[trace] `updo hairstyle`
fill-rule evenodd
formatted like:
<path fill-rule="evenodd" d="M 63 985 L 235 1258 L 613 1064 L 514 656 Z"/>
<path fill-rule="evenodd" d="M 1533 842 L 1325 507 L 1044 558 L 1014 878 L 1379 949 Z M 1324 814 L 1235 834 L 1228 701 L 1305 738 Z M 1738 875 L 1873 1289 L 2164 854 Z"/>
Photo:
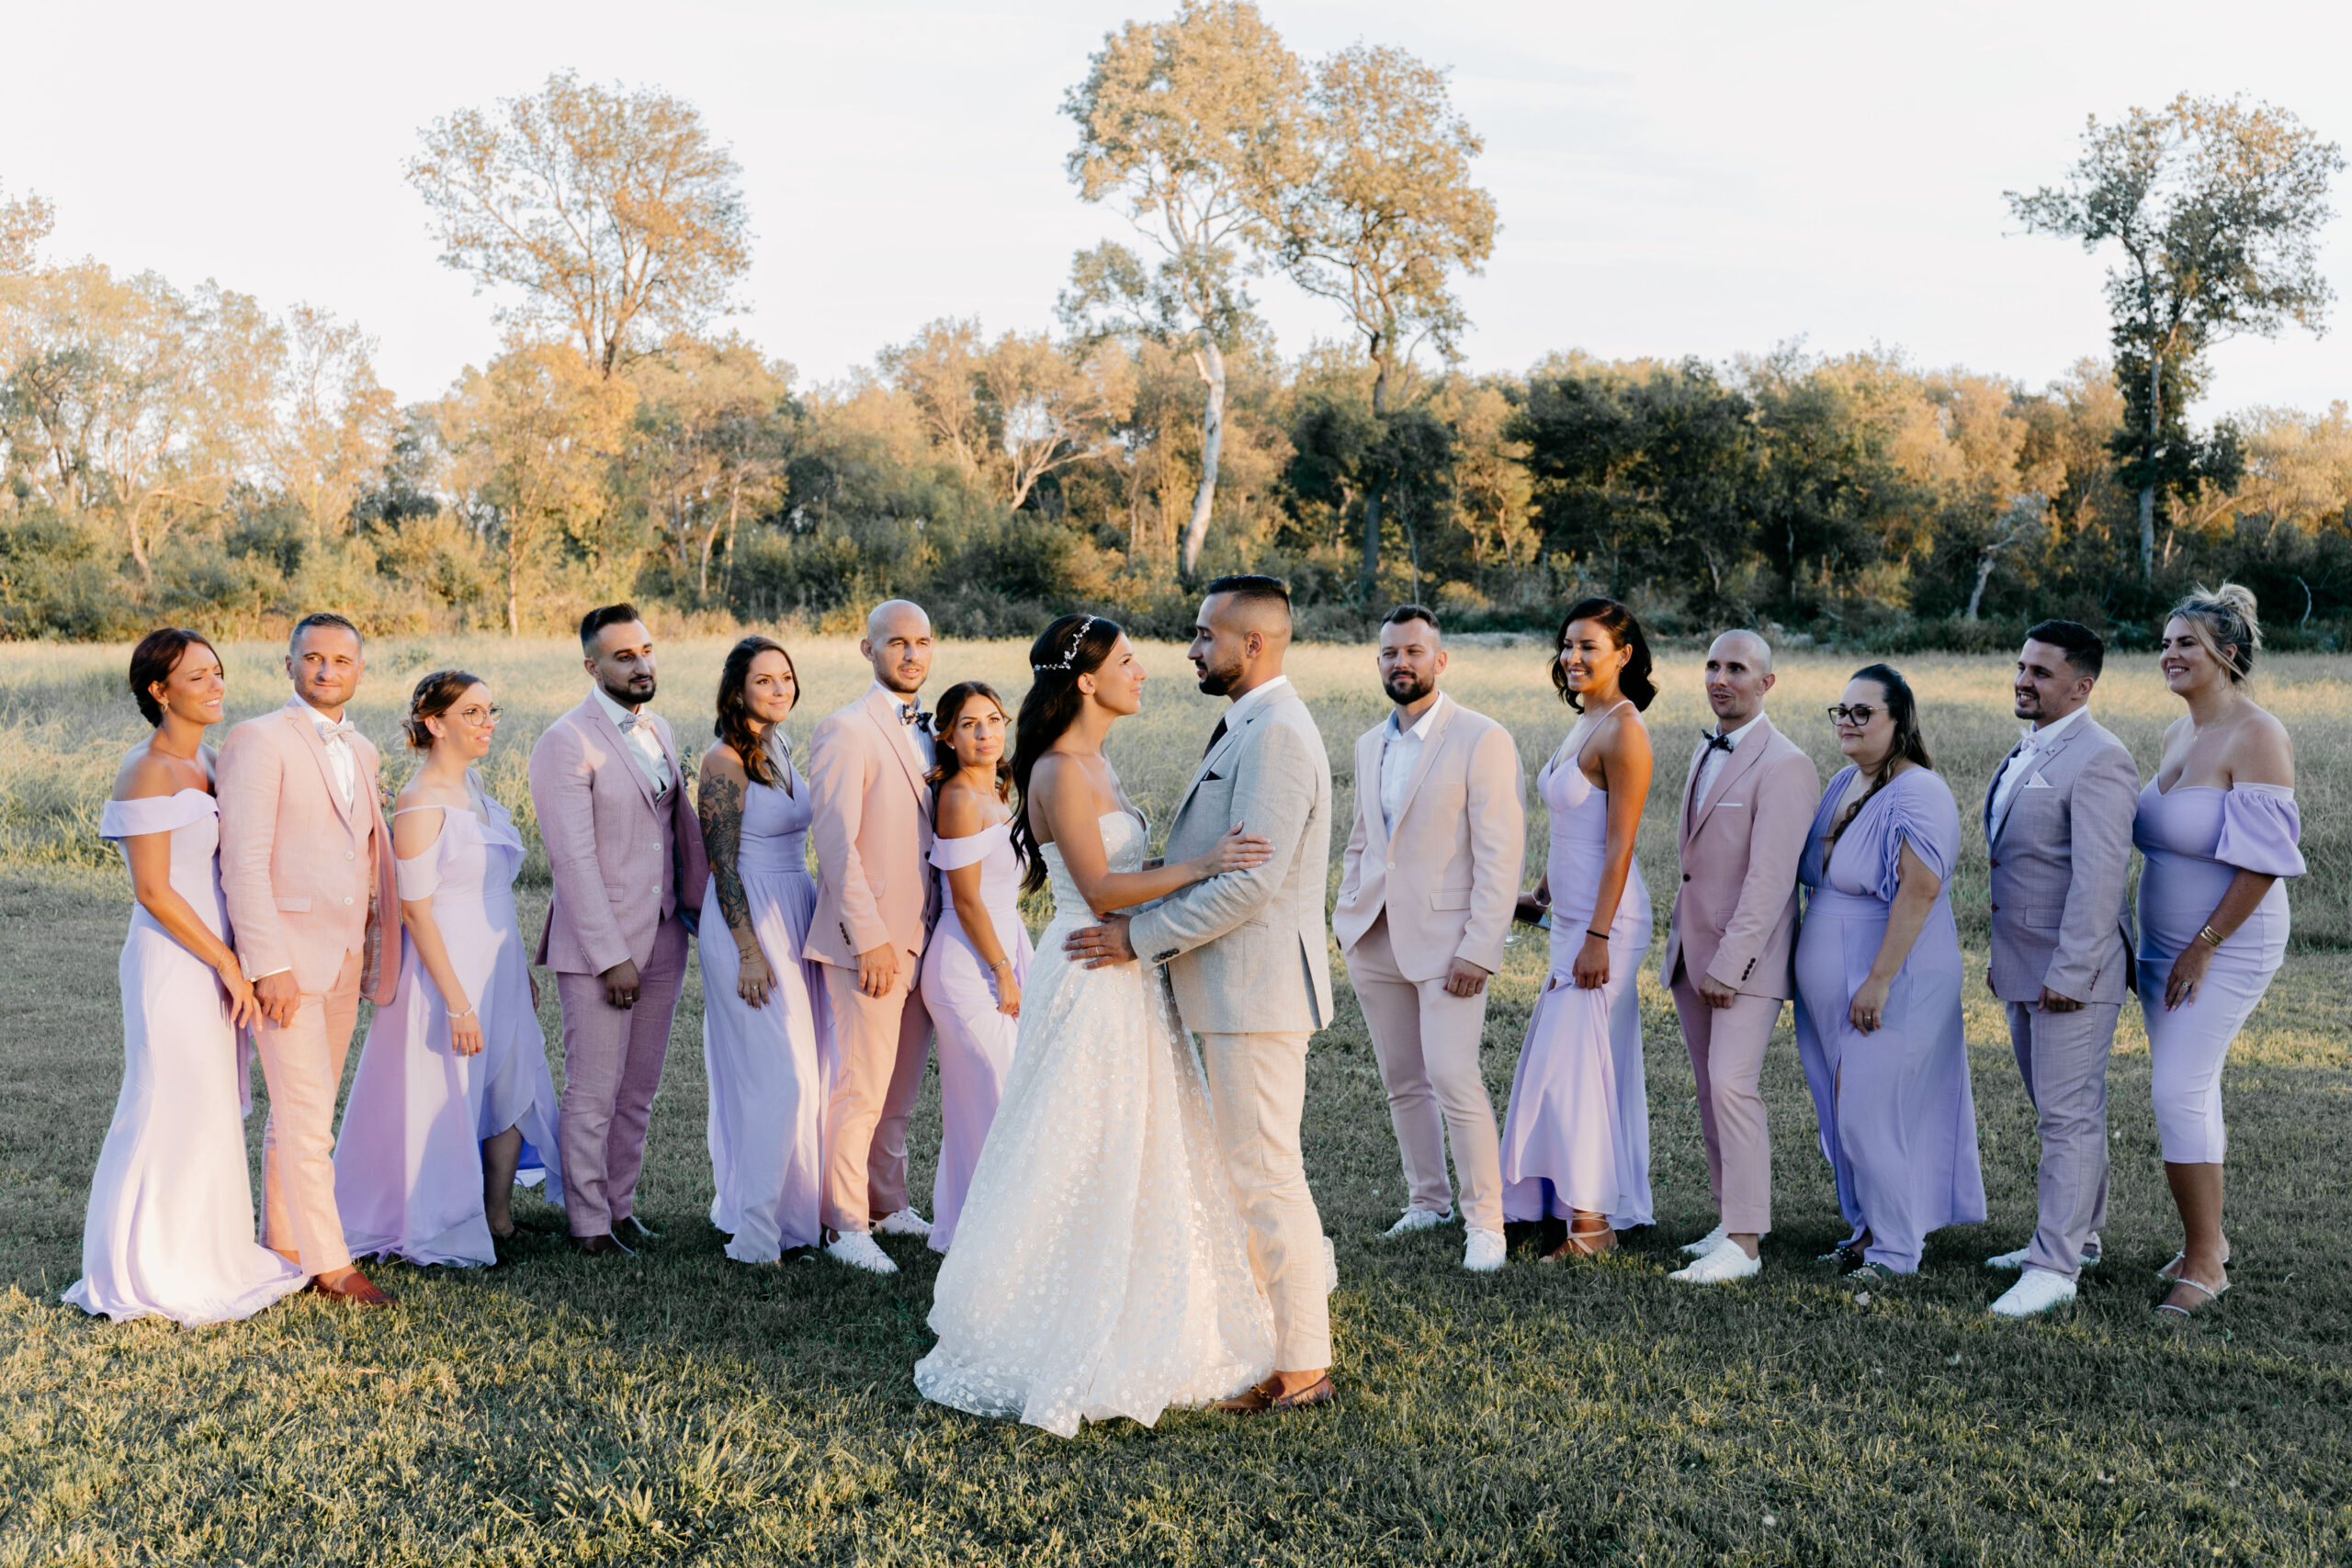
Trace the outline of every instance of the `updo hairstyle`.
<path fill-rule="evenodd" d="M 421 753 L 429 751 L 436 738 L 427 727 L 426 720 L 446 716 L 468 689 L 482 682 L 481 677 L 461 669 L 445 669 L 428 673 L 420 679 L 413 693 L 409 712 L 402 727 L 402 738 L 408 750 Z"/>
<path fill-rule="evenodd" d="M 1583 712 L 1580 697 L 1570 688 L 1558 657 L 1566 645 L 1570 626 L 1579 621 L 1591 621 L 1605 628 L 1616 648 L 1631 649 L 1620 677 L 1620 691 L 1639 711 L 1645 711 L 1657 694 L 1653 676 L 1653 659 L 1641 626 L 1628 607 L 1614 599 L 1595 596 L 1579 601 L 1567 610 L 1555 640 L 1550 677 L 1562 700 L 1577 712 Z"/>
<path fill-rule="evenodd" d="M 202 646 L 219 660 L 217 651 L 203 634 L 187 628 L 162 627 L 149 633 L 135 646 L 130 660 L 127 683 L 142 717 L 153 728 L 160 728 L 164 709 L 151 692 L 152 685 L 167 682 L 189 646 Z"/>
<path fill-rule="evenodd" d="M 2179 619 L 2187 622 L 2195 639 L 2221 664 L 2232 684 L 2243 684 L 2250 676 L 2255 656 L 2262 644 L 2255 594 L 2244 585 L 2224 581 L 2217 590 L 2198 585 L 2171 609 L 2166 620 Z"/>

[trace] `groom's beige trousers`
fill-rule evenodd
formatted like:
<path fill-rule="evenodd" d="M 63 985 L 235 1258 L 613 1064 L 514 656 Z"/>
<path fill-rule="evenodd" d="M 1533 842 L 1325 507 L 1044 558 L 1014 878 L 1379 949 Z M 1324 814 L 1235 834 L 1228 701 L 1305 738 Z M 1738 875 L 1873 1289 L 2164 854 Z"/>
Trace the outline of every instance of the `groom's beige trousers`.
<path fill-rule="evenodd" d="M 1219 1145 L 1247 1232 L 1252 1269 L 1270 1298 L 1276 1328 L 1275 1370 L 1289 1372 L 1329 1368 L 1331 1355 L 1322 1227 L 1304 1172 L 1300 1138 L 1305 1090 L 1305 1064 L 1311 1031 L 1244 1033 L 1203 1033 L 1200 1037 Z"/>

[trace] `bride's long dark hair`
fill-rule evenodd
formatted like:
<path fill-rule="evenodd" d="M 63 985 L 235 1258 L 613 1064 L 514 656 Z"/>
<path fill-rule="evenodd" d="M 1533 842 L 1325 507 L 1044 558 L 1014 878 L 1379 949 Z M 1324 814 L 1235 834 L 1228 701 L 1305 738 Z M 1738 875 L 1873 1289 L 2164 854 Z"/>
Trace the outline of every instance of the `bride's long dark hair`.
<path fill-rule="evenodd" d="M 1069 615 L 1055 619 L 1038 637 L 1029 651 L 1034 681 L 1022 701 L 1017 719 L 1011 771 L 1016 800 L 1011 825 L 1012 845 L 1024 866 L 1023 890 L 1034 892 L 1045 886 L 1047 873 L 1031 824 L 1028 807 L 1031 778 L 1035 764 L 1072 725 L 1081 709 L 1085 694 L 1076 686 L 1079 677 L 1098 671 L 1124 631 L 1116 622 L 1096 615 Z"/>

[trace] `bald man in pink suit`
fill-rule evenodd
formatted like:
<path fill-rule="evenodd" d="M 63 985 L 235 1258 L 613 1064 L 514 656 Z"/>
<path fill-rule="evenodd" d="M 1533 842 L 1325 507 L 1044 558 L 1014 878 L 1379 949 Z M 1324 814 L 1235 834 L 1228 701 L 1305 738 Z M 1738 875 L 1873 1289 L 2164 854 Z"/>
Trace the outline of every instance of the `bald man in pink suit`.
<path fill-rule="evenodd" d="M 666 721 L 642 710 L 658 690 L 651 636 L 632 606 L 623 604 L 590 611 L 581 627 L 584 666 L 594 683 L 586 700 L 551 724 L 533 746 L 529 784 L 552 875 L 553 896 L 536 960 L 555 971 L 562 1017 L 566 1077 L 557 1116 L 568 1225 L 575 1247 L 593 1257 L 630 1251 L 614 1232 L 624 1224 L 639 1238 L 654 1234 L 634 1213 L 646 1134 L 686 964 L 689 915 L 698 908 L 707 874 L 701 836 L 677 750 Z"/>
<path fill-rule="evenodd" d="M 1697 1259 L 1671 1278 L 1689 1284 L 1726 1283 L 1760 1271 L 1759 1240 L 1770 1225 L 1770 1151 L 1759 1081 L 1764 1053 L 1785 1000 L 1793 994 L 1792 962 L 1797 921 L 1797 872 L 1821 789 L 1817 771 L 1805 752 L 1774 728 L 1762 707 L 1773 682 L 1769 645 L 1756 632 L 1738 630 L 1718 636 L 1707 652 L 1704 689 L 1717 725 L 1701 739 L 1686 777 L 1679 817 L 1680 878 L 1660 972 L 1670 989 L 1692 1061 L 1710 1179 L 1721 1219 L 1712 1234 L 1682 1248 Z"/>
<path fill-rule="evenodd" d="M 360 998 L 389 1003 L 397 982 L 399 930 L 390 836 L 381 812 L 377 750 L 344 718 L 364 670 L 362 637 L 348 619 L 324 612 L 306 616 L 293 629 L 286 665 L 296 694 L 284 706 L 233 728 L 218 764 L 221 884 L 236 951 L 262 1010 L 254 1032 L 272 1102 L 264 1137 L 264 1245 L 298 1262 L 322 1292 L 356 1305 L 387 1305 L 392 1300 L 353 1269 L 334 1197 L 334 1114 Z"/>
<path fill-rule="evenodd" d="M 812 735 L 808 773 L 813 815 L 809 834 L 819 861 L 818 889 L 806 950 L 822 964 L 838 1054 L 823 1123 L 825 1252 L 838 1261 L 879 1274 L 898 1268 L 870 1233 L 927 1236 L 930 1225 L 911 1206 L 907 1188 L 906 1123 L 927 1062 L 933 1029 L 919 987 L 922 956 L 938 902 L 932 869 L 931 742 L 920 720 L 918 694 L 928 674 L 935 642 L 926 612 L 906 601 L 889 601 L 872 611 L 860 649 L 874 669 L 875 682 L 859 700 L 823 719 Z"/>

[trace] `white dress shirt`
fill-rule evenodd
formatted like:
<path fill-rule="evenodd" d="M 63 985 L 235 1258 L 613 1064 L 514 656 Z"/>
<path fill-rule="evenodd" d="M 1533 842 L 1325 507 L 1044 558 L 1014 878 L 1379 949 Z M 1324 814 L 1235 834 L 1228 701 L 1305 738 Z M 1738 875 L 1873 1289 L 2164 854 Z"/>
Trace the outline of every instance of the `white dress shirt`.
<path fill-rule="evenodd" d="M 1278 674 L 1232 701 L 1222 719 L 1228 733 L 1238 727 L 1243 717 L 1250 709 L 1264 701 L 1278 689 L 1289 686 L 1286 675 Z"/>
<path fill-rule="evenodd" d="M 1996 828 L 2003 821 L 2013 794 L 2025 777 L 2037 755 L 2086 712 L 2086 706 L 2075 710 L 2064 717 L 2040 728 L 2025 726 L 2018 748 L 2006 761 L 1995 787 L 1990 810 L 1989 824 Z"/>
<path fill-rule="evenodd" d="M 1386 724 L 1379 782 L 1379 801 L 1385 826 L 1392 831 L 1404 804 L 1405 795 L 1439 709 L 1448 700 L 1442 692 L 1409 728 L 1400 728 L 1403 708 L 1393 710 Z"/>
<path fill-rule="evenodd" d="M 615 700 L 601 685 L 592 688 L 593 695 L 621 732 L 639 767 L 650 782 L 657 796 L 668 792 L 673 783 L 667 757 L 650 723 L 642 721 L 640 715 Z"/>
<path fill-rule="evenodd" d="M 345 811 L 355 806 L 358 778 L 356 753 L 347 738 L 356 731 L 348 722 L 332 718 L 305 704 L 308 716 L 324 746 Z"/>
<path fill-rule="evenodd" d="M 1760 710 L 1756 716 L 1736 728 L 1726 732 L 1717 730 L 1730 745 L 1732 752 L 1701 742 L 1702 751 L 1688 807 L 1694 814 L 1705 801 L 1724 766 L 1747 735 L 1754 730 L 1764 716 Z"/>
<path fill-rule="evenodd" d="M 885 686 L 877 680 L 872 683 L 870 690 L 884 696 L 899 717 L 902 734 L 916 761 L 919 773 L 927 772 L 933 764 L 933 757 L 931 748 L 908 709 L 920 710 L 919 695 L 905 696 Z"/>

